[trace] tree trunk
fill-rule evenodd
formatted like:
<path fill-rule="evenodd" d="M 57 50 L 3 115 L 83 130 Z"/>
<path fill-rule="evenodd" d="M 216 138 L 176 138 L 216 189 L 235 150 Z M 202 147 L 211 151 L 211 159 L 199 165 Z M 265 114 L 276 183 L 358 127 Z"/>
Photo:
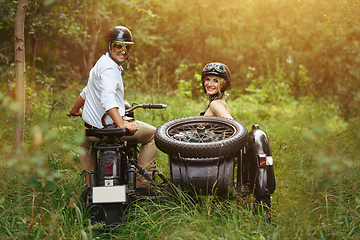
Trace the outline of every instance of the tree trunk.
<path fill-rule="evenodd" d="M 92 39 L 89 51 L 89 55 L 88 64 L 87 62 L 88 67 L 87 72 L 89 72 L 93 66 L 94 62 L 96 47 L 98 39 L 99 28 L 98 19 L 98 15 L 97 11 L 98 7 L 98 0 L 93 0 L 93 10 L 92 27 L 92 31 L 91 35 Z"/>
<path fill-rule="evenodd" d="M 18 0 L 17 10 L 15 20 L 15 73 L 16 87 L 15 89 L 16 101 L 19 105 L 19 108 L 15 114 L 16 122 L 14 128 L 13 150 L 14 156 L 16 153 L 16 151 L 20 143 L 22 143 L 24 139 L 25 110 L 25 82 L 26 76 L 25 53 L 24 25 L 25 19 L 25 15 L 27 4 L 27 0 Z"/>

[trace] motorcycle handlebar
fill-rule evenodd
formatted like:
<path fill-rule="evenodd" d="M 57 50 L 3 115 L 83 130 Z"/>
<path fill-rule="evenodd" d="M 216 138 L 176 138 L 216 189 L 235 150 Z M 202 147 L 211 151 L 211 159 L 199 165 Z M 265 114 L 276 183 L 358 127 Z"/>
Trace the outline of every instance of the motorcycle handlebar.
<path fill-rule="evenodd" d="M 160 109 L 165 108 L 168 106 L 164 104 L 142 104 L 143 106 L 143 108 L 156 109 Z"/>
<path fill-rule="evenodd" d="M 167 107 L 167 105 L 165 104 L 140 104 L 133 106 L 128 109 L 125 110 L 126 113 L 130 112 L 137 108 L 152 109 L 162 109 Z M 74 114 L 70 113 L 68 113 L 67 116 L 70 117 L 75 116 Z"/>
<path fill-rule="evenodd" d="M 167 105 L 165 104 L 140 104 L 136 105 L 128 109 L 127 108 L 125 112 L 130 112 L 137 108 L 152 109 L 162 109 L 167 107 Z"/>

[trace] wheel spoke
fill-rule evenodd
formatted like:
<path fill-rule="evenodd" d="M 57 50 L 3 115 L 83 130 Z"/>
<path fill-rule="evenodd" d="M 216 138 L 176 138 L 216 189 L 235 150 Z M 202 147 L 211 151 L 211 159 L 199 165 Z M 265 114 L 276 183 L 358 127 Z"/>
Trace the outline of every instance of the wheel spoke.
<path fill-rule="evenodd" d="M 203 123 L 197 122 L 195 123 L 184 123 L 174 126 L 168 130 L 168 134 L 170 138 L 180 141 L 186 142 L 203 143 L 216 142 L 230 137 L 234 134 L 234 130 L 232 127 L 225 124 L 209 123 Z"/>
<path fill-rule="evenodd" d="M 186 117 L 172 120 L 161 125 L 156 130 L 155 135 L 155 139 L 158 149 L 168 154 L 175 155 L 180 155 L 183 157 L 197 158 L 210 157 L 218 157 L 220 153 L 225 155 L 232 154 L 238 151 L 238 149 L 243 147 L 246 145 L 248 133 L 244 125 L 232 119 L 211 117 L 195 116 L 191 117 Z"/>

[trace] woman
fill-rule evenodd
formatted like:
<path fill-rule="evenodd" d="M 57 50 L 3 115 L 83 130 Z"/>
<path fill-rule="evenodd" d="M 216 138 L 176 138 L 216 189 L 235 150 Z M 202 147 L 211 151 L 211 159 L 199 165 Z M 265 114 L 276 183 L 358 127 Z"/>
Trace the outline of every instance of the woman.
<path fill-rule="evenodd" d="M 203 68 L 202 75 L 201 79 L 204 92 L 209 98 L 209 103 L 204 111 L 199 115 L 206 116 L 214 116 L 221 117 L 232 118 L 230 111 L 224 99 L 226 95 L 225 91 L 231 84 L 231 74 L 229 68 L 223 63 L 214 62 L 208 64 Z"/>

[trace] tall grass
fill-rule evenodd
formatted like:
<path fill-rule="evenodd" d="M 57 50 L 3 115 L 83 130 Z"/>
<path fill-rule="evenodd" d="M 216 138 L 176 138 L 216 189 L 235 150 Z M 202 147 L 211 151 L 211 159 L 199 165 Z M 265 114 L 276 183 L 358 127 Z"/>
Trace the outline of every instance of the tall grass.
<path fill-rule="evenodd" d="M 31 124 L 26 127 L 26 140 L 21 149 L 20 154 L 14 157 L 11 153 L 12 129 L 12 110 L 3 104 L 6 98 L 1 96 L 1 125 L 6 126 L 0 133 L 4 143 L 1 148 L 0 167 L 0 236 L 13 239 L 210 239 L 360 239 L 360 228 L 359 161 L 360 119 L 345 121 L 338 116 L 338 109 L 336 105 L 326 102 L 315 102 L 306 98 L 297 100 L 285 96 L 280 100 L 270 100 L 269 93 L 258 92 L 234 98 L 231 91 L 227 102 L 234 118 L 243 123 L 250 129 L 252 124 L 258 124 L 267 134 L 270 140 L 273 154 L 277 188 L 272 197 L 272 223 L 266 222 L 263 215 L 254 214 L 254 208 L 251 197 L 221 200 L 211 196 L 203 196 L 194 201 L 182 192 L 175 192 L 173 199 L 162 203 L 150 202 L 143 202 L 131 205 L 128 223 L 103 232 L 101 224 L 91 224 L 79 200 L 80 194 L 84 189 L 78 157 L 82 121 L 78 118 L 67 118 L 66 114 L 77 94 L 70 92 L 71 98 L 65 100 L 47 113 L 44 122 L 44 113 L 39 110 L 31 113 Z M 135 115 L 137 119 L 147 122 L 157 127 L 162 123 L 175 118 L 196 115 L 206 107 L 206 101 L 193 100 L 178 92 L 149 95 L 128 91 L 127 100 L 131 103 L 163 103 L 169 106 L 164 110 L 136 110 Z M 157 156 L 158 169 L 169 178 L 168 160 L 166 154 L 159 152 Z"/>

